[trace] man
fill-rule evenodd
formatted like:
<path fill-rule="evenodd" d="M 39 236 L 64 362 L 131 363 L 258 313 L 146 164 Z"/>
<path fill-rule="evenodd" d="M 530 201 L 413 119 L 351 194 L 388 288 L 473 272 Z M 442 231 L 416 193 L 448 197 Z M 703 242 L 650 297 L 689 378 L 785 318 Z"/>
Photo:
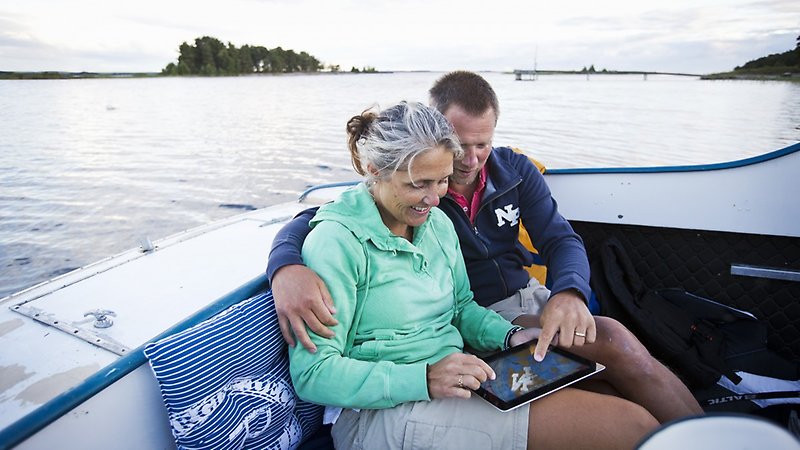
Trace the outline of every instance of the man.
<path fill-rule="evenodd" d="M 653 358 L 636 338 L 622 325 L 610 318 L 591 316 L 586 301 L 590 296 L 588 259 L 582 241 L 560 214 L 541 173 L 527 157 L 506 147 L 492 148 L 492 140 L 499 112 L 497 97 L 490 85 L 479 75 L 458 70 L 441 77 L 430 90 L 431 102 L 453 125 L 465 152 L 464 158 L 455 162 L 448 192 L 439 206 L 452 220 L 459 238 L 476 302 L 493 309 L 515 324 L 542 328 L 534 358 L 542 359 L 549 345 L 553 343 L 607 366 L 607 370 L 585 387 L 605 393 L 616 393 L 643 406 L 662 423 L 684 416 L 702 413 L 702 409 L 683 383 L 665 367 Z M 300 251 L 313 211 L 306 211 L 276 236 L 268 268 L 282 332 L 287 342 L 294 346 L 293 332 L 302 345 L 313 351 L 314 347 L 307 335 L 306 326 L 322 337 L 333 336 L 327 325 L 336 324 L 334 302 L 320 279 L 301 264 Z M 552 284 L 550 291 L 529 275 L 525 267 L 533 263 L 533 255 L 518 242 L 522 223 L 545 261 Z"/>

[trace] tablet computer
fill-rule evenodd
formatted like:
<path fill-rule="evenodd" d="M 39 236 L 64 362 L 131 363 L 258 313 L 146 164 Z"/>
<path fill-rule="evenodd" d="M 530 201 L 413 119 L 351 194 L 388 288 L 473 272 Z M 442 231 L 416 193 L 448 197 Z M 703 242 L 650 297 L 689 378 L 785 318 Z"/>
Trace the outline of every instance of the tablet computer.
<path fill-rule="evenodd" d="M 537 362 L 533 357 L 537 341 L 537 339 L 482 358 L 495 370 L 496 378 L 482 383 L 475 392 L 502 411 L 508 411 L 528 403 L 592 375 L 604 369 L 603 365 L 591 361 L 556 347 L 550 347 L 543 361 Z"/>

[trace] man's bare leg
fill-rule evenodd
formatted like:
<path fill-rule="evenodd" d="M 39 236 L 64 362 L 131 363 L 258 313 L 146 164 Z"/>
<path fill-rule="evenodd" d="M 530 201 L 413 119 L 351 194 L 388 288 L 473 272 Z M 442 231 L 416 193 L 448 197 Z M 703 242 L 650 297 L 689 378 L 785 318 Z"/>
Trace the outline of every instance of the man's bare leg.
<path fill-rule="evenodd" d="M 595 342 L 581 346 L 572 346 L 569 350 L 574 353 L 605 365 L 607 369 L 592 378 L 606 381 L 625 398 L 644 407 L 661 423 L 688 416 L 703 414 L 702 408 L 686 386 L 674 373 L 653 357 L 635 336 L 619 322 L 609 317 L 595 316 L 597 331 L 597 338 Z M 525 315 L 514 320 L 515 324 L 527 327 L 539 327 L 539 316 Z M 602 393 L 608 393 L 607 389 L 598 391 Z"/>

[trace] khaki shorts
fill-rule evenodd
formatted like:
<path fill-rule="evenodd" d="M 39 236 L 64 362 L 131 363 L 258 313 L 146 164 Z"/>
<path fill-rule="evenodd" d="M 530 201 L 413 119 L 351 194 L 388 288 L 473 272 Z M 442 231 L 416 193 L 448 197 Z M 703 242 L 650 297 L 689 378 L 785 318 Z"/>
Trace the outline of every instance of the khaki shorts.
<path fill-rule="evenodd" d="M 475 449 L 487 450 L 526 449 L 527 443 L 529 406 L 523 406 L 505 413 L 496 409 L 474 393 L 470 399 L 451 398 L 404 403 L 389 409 L 365 410 L 357 411 L 348 408 L 342 412 L 332 429 L 332 435 L 336 449 L 380 449 L 403 450 L 432 449 L 452 449 L 456 450 Z"/>
<path fill-rule="evenodd" d="M 540 284 L 536 278 L 531 278 L 526 287 L 521 289 L 511 296 L 503 300 L 501 300 L 488 307 L 493 310 L 510 322 L 522 315 L 539 315 L 550 296 L 550 290 L 544 286 Z"/>

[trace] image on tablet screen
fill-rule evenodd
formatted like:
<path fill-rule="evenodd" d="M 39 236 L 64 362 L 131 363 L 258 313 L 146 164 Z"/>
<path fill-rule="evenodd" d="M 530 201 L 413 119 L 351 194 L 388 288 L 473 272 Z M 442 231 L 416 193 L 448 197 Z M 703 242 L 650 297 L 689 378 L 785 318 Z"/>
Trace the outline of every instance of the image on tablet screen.
<path fill-rule="evenodd" d="M 578 371 L 588 369 L 587 365 L 581 363 L 565 357 L 553 351 L 548 352 L 543 362 L 536 362 L 533 357 L 535 346 L 527 346 L 514 353 L 511 357 L 502 358 L 488 362 L 497 375 L 495 380 L 488 380 L 481 384 L 485 389 L 504 401 L 509 401 L 573 374 Z"/>

